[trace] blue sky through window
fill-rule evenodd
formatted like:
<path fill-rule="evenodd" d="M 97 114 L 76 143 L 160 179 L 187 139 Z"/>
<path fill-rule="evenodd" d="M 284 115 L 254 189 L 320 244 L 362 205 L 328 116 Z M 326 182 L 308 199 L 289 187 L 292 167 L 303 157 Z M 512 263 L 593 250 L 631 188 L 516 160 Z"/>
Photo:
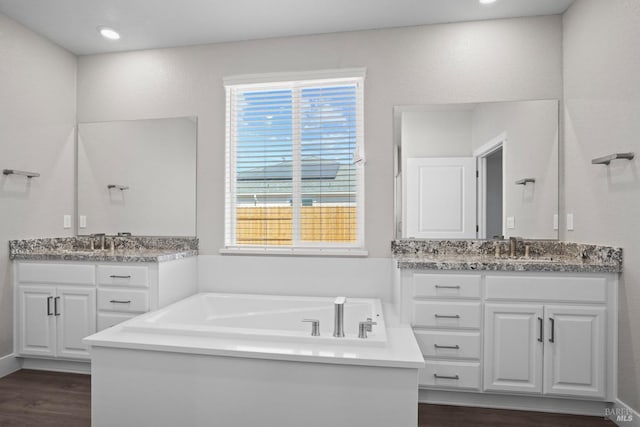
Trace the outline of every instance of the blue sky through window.
<path fill-rule="evenodd" d="M 262 91 L 244 92 L 238 101 L 237 140 L 236 150 L 238 175 L 286 163 L 290 165 L 293 160 L 293 90 L 264 90 Z M 303 162 L 312 160 L 316 167 L 321 167 L 324 162 L 338 163 L 344 165 L 352 164 L 356 140 L 356 90 L 355 85 L 342 86 L 311 88 L 301 88 L 300 99 L 301 158 Z"/>

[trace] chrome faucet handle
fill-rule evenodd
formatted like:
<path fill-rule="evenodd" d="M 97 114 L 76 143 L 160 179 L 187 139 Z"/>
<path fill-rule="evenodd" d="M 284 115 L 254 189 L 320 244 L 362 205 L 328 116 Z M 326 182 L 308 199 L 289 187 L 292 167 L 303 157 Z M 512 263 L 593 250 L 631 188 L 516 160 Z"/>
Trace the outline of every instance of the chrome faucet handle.
<path fill-rule="evenodd" d="M 90 237 L 95 238 L 99 238 L 100 248 L 101 250 L 105 250 L 105 247 L 106 233 L 94 233 L 90 235 Z"/>
<path fill-rule="evenodd" d="M 373 325 L 377 325 L 377 322 L 373 322 L 371 318 L 367 318 L 367 319 L 368 320 L 359 322 L 358 333 L 358 338 L 365 339 L 367 338 L 367 332 L 371 332 L 372 331 L 372 327 Z"/>
<path fill-rule="evenodd" d="M 320 321 L 317 319 L 303 319 L 302 322 L 310 322 L 311 324 L 311 336 L 320 336 Z"/>
<path fill-rule="evenodd" d="M 373 325 L 377 325 L 377 322 L 374 322 L 372 318 L 371 317 L 367 317 L 366 321 L 367 327 L 367 331 L 370 332 L 372 331 L 372 327 Z"/>

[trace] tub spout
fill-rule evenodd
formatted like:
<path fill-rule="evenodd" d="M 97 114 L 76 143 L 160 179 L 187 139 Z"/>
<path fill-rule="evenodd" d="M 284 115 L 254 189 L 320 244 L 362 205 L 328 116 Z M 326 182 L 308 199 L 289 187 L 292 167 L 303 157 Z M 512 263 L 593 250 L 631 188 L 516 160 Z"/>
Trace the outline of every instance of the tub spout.
<path fill-rule="evenodd" d="M 337 297 L 334 303 L 334 330 L 333 337 L 345 337 L 344 330 L 344 305 L 346 301 L 346 297 Z"/>

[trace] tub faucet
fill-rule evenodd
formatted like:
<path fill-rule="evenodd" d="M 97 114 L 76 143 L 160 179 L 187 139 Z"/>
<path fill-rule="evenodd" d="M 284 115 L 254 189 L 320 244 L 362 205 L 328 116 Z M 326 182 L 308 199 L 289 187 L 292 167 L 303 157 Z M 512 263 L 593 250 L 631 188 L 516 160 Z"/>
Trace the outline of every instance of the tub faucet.
<path fill-rule="evenodd" d="M 337 297 L 334 302 L 334 330 L 333 337 L 345 337 L 344 330 L 344 305 L 346 301 L 346 297 Z"/>
<path fill-rule="evenodd" d="M 372 318 L 367 318 L 367 320 L 365 321 L 359 322 L 358 334 L 358 338 L 365 339 L 367 338 L 367 332 L 371 332 L 372 331 L 372 327 L 373 325 L 377 325 L 377 322 L 373 322 Z"/>

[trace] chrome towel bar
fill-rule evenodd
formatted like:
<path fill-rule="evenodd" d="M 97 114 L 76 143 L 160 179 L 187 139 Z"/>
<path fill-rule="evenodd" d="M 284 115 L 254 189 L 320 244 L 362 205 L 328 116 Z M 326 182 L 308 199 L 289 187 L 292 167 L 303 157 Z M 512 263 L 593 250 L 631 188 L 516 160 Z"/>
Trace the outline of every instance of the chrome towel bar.
<path fill-rule="evenodd" d="M 519 180 L 515 182 L 515 184 L 520 185 L 525 185 L 528 183 L 535 183 L 535 178 L 525 178 L 520 180 Z"/>
<path fill-rule="evenodd" d="M 3 175 L 20 175 L 25 176 L 28 178 L 39 177 L 40 173 L 24 171 L 17 170 L 11 169 L 4 169 L 3 171 Z"/>
<path fill-rule="evenodd" d="M 129 186 L 120 185 L 114 184 L 108 184 L 107 187 L 109 189 L 118 189 L 122 191 L 130 189 L 129 188 Z"/>
<path fill-rule="evenodd" d="M 625 153 L 616 153 L 601 157 L 592 160 L 591 164 L 600 164 L 609 165 L 612 160 L 622 159 L 631 160 L 634 158 L 635 154 L 632 152 L 627 152 Z"/>

